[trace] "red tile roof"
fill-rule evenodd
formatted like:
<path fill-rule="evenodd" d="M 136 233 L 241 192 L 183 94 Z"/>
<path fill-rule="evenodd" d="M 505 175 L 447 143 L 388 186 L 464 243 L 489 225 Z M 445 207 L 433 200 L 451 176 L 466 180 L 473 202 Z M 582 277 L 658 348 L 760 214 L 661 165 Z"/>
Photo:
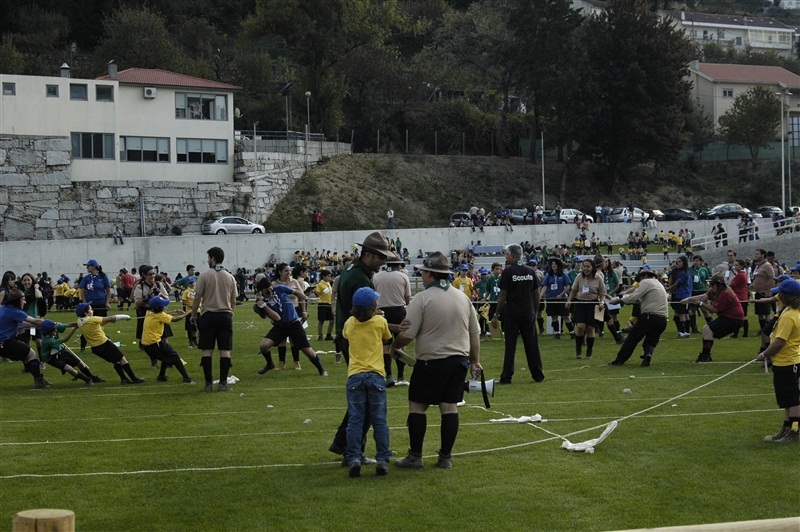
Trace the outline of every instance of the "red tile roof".
<path fill-rule="evenodd" d="M 197 88 L 223 90 L 233 91 L 242 89 L 240 87 L 220 82 L 186 75 L 159 69 L 131 68 L 118 72 L 118 81 L 122 84 L 127 84 L 149 86 L 161 86 L 187 88 Z M 105 75 L 95 79 L 104 80 L 110 80 L 109 76 Z"/>
<path fill-rule="evenodd" d="M 719 81 L 747 83 L 776 84 L 782 83 L 788 87 L 795 88 L 800 88 L 800 76 L 781 67 L 773 66 L 729 64 L 699 63 L 697 71 L 714 80 Z"/>

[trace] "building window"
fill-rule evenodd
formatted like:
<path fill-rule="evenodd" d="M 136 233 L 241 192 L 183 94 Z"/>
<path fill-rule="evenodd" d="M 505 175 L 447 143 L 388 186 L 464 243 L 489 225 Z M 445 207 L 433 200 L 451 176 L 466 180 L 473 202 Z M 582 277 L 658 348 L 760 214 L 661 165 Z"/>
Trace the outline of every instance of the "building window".
<path fill-rule="evenodd" d="M 737 37 L 736 36 L 735 41 L 736 46 L 742 46 L 742 37 Z"/>
<path fill-rule="evenodd" d="M 723 98 L 733 98 L 733 89 L 724 89 L 723 88 L 722 93 Z"/>
<path fill-rule="evenodd" d="M 725 33 L 724 29 L 719 29 L 717 32 L 718 41 L 719 40 L 724 40 L 725 38 Z"/>
<path fill-rule="evenodd" d="M 170 162 L 170 150 L 168 138 L 143 137 L 121 136 L 120 139 L 120 161 L 135 162 Z"/>
<path fill-rule="evenodd" d="M 2 95 L 7 96 L 12 96 L 16 95 L 16 90 L 15 83 L 8 82 L 4 82 L 3 84 L 2 82 Z"/>
<path fill-rule="evenodd" d="M 114 135 L 103 133 L 71 133 L 72 155 L 73 159 L 99 159 L 114 160 Z"/>
<path fill-rule="evenodd" d="M 88 88 L 86 84 L 70 84 L 70 100 L 77 100 L 88 101 Z"/>
<path fill-rule="evenodd" d="M 175 114 L 176 118 L 200 119 L 209 120 L 227 120 L 227 97 L 223 95 L 188 93 L 175 93 Z"/>
<path fill-rule="evenodd" d="M 178 138 L 176 141 L 176 160 L 180 163 L 200 163 L 209 164 L 220 163 L 224 164 L 228 162 L 227 140 L 203 139 L 185 139 Z"/>
<path fill-rule="evenodd" d="M 53 97 L 58 98 L 59 96 L 59 86 L 57 85 L 48 85 L 50 84 L 46 85 L 46 96 L 49 97 Z"/>
<path fill-rule="evenodd" d="M 114 97 L 113 86 L 97 85 L 96 88 L 96 101 L 109 102 L 114 102 Z"/>

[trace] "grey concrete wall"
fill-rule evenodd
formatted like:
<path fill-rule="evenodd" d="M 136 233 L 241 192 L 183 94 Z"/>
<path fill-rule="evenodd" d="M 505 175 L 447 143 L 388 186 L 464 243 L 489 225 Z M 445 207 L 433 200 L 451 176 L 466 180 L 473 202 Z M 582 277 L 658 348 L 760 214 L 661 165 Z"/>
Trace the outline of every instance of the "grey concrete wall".
<path fill-rule="evenodd" d="M 71 177 L 70 142 L 66 137 L 49 138 L 16 136 L 0 138 L 0 241 L 30 240 L 57 240 L 83 238 L 102 238 L 111 235 L 116 224 L 128 235 L 171 235 L 174 227 L 189 232 L 197 231 L 202 221 L 214 216 L 236 215 L 260 222 L 267 220 L 278 204 L 303 174 L 307 164 L 313 164 L 330 153 L 318 149 L 318 143 L 311 143 L 308 154 L 259 152 L 257 163 L 253 152 L 236 153 L 235 174 L 229 183 L 203 183 L 155 181 L 130 181 L 114 180 L 86 182 L 73 182 Z M 342 146 L 326 142 L 324 148 L 331 152 L 340 148 L 347 153 Z"/>
<path fill-rule="evenodd" d="M 352 249 L 356 242 L 361 242 L 370 231 L 330 232 L 317 233 L 308 232 L 255 235 L 234 235 L 216 236 L 186 235 L 178 237 L 164 236 L 145 238 L 125 238 L 125 244 L 115 246 L 111 238 L 43 241 L 0 242 L 0 271 L 12 270 L 18 273 L 47 271 L 51 276 L 65 273 L 72 276 L 86 269 L 81 265 L 91 258 L 97 259 L 109 273 L 115 273 L 123 266 L 130 269 L 143 263 L 153 264 L 172 275 L 184 271 L 187 262 L 205 268 L 207 248 L 219 245 L 226 253 L 225 265 L 229 268 L 244 267 L 253 269 L 264 264 L 273 252 L 282 261 L 289 261 L 296 250 L 330 249 L 341 252 Z M 473 232 L 468 228 L 427 228 L 382 231 L 390 238 L 400 238 L 403 246 L 408 248 L 413 258 L 421 248 L 425 252 L 438 250 L 465 249 L 472 240 L 485 244 L 500 245 L 528 241 L 539 244 L 571 243 L 576 232 L 573 226 L 546 225 L 542 226 L 516 226 L 513 233 L 498 227 L 486 228 L 485 233 Z M 757 242 L 777 252 L 782 259 L 792 263 L 800 259 L 800 233 L 770 239 L 764 230 L 764 239 Z M 609 233 L 614 242 L 624 241 L 632 224 L 598 224 L 594 227 L 605 239 Z M 699 251 L 704 254 L 711 264 L 722 261 L 724 250 Z M 711 222 L 693 222 L 687 226 L 695 229 L 697 235 L 709 233 Z M 661 223 L 665 230 L 682 228 L 688 225 Z M 740 247 L 740 255 L 752 256 L 749 244 Z"/>

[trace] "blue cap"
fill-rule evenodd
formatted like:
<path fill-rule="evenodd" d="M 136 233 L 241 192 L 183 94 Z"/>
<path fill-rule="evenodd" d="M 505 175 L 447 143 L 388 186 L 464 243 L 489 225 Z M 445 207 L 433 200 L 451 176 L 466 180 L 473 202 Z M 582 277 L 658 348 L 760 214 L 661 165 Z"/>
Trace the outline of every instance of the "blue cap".
<path fill-rule="evenodd" d="M 467 271 L 469 268 L 470 267 L 466 264 L 462 264 L 461 263 L 460 270 L 465 271 Z"/>
<path fill-rule="evenodd" d="M 56 323 L 51 320 L 43 320 L 40 326 L 40 328 L 43 334 L 48 335 L 55 331 L 56 327 Z"/>
<path fill-rule="evenodd" d="M 188 284 L 196 281 L 197 277 L 195 276 L 188 276 L 186 279 L 186 283 Z"/>
<path fill-rule="evenodd" d="M 795 272 L 800 272 L 800 263 L 798 263 L 795 267 L 790 270 L 790 271 Z"/>
<path fill-rule="evenodd" d="M 774 277 L 774 281 L 779 284 L 788 279 L 792 279 L 791 278 L 790 276 L 786 274 L 783 274 L 777 277 Z"/>
<path fill-rule="evenodd" d="M 89 303 L 81 303 L 76 306 L 75 312 L 78 317 L 83 317 L 85 316 L 87 311 L 91 306 Z"/>
<path fill-rule="evenodd" d="M 488 274 L 490 273 L 488 269 L 484 267 L 480 268 L 479 272 L 481 275 Z"/>
<path fill-rule="evenodd" d="M 353 297 L 352 304 L 353 308 L 369 308 L 373 307 L 380 296 L 380 294 L 374 290 L 368 287 L 362 287 L 356 291 Z"/>
<path fill-rule="evenodd" d="M 84 266 L 91 266 L 98 267 L 100 266 L 97 260 L 93 259 L 91 259 L 86 262 L 88 263 L 84 263 Z"/>
<path fill-rule="evenodd" d="M 155 311 L 160 310 L 164 308 L 168 305 L 170 301 L 166 299 L 159 296 L 152 296 L 148 302 L 148 306 L 151 311 Z"/>
<path fill-rule="evenodd" d="M 582 262 L 583 260 L 580 256 L 576 256 L 573 258 L 573 262 Z"/>
<path fill-rule="evenodd" d="M 538 261 L 536 259 L 532 259 L 528 261 L 528 264 L 537 265 L 538 265 Z"/>
<path fill-rule="evenodd" d="M 793 279 L 789 279 L 784 281 L 778 286 L 771 289 L 771 294 L 786 293 L 792 295 L 800 295 L 800 282 Z"/>

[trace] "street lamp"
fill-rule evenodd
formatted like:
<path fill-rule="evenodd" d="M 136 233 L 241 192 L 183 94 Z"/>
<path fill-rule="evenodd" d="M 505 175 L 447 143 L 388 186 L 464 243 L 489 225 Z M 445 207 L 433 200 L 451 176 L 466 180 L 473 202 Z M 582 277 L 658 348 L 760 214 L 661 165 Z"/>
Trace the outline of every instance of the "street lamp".
<path fill-rule="evenodd" d="M 311 92 L 306 90 L 305 95 L 307 102 L 307 134 L 310 133 L 310 102 Z M 308 136 L 306 140 L 308 141 Z"/>
<path fill-rule="evenodd" d="M 782 203 L 781 207 L 785 216 L 786 212 L 786 159 L 785 154 L 786 132 L 786 128 L 784 122 L 784 107 L 786 104 L 786 98 L 793 95 L 785 89 L 776 94 L 780 95 L 781 99 L 781 158 L 782 170 L 781 174 L 782 182 Z M 788 121 L 788 116 L 790 107 L 787 104 L 787 123 Z"/>

